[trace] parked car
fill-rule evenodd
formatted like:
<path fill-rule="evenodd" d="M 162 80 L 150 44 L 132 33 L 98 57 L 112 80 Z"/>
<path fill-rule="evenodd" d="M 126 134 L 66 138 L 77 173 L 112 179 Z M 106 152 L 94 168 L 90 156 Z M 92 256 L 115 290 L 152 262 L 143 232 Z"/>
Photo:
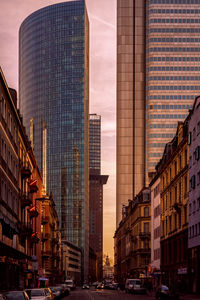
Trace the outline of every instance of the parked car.
<path fill-rule="evenodd" d="M 51 299 L 49 300 L 54 300 L 54 295 L 50 288 L 49 287 L 45 288 L 45 289 L 47 296 Z"/>
<path fill-rule="evenodd" d="M 31 300 L 33 299 L 34 300 L 51 300 L 51 296 L 50 295 L 45 288 L 35 288 L 33 289 L 25 289 L 25 291 L 28 295 Z"/>
<path fill-rule="evenodd" d="M 127 293 L 142 294 L 146 294 L 146 288 L 142 285 L 142 281 L 139 279 L 127 279 L 125 285 L 125 290 Z"/>
<path fill-rule="evenodd" d="M 29 296 L 28 295 L 25 291 L 10 291 L 3 293 L 4 299 L 9 300 L 30 300 Z"/>
<path fill-rule="evenodd" d="M 63 296 L 63 291 L 62 287 L 58 286 L 55 286 L 51 287 L 50 285 L 49 289 L 50 288 L 54 296 L 54 299 L 57 300 L 62 298 Z"/>
<path fill-rule="evenodd" d="M 85 282 L 82 286 L 82 289 L 89 289 L 90 288 L 88 284 L 86 283 Z"/>
<path fill-rule="evenodd" d="M 70 288 L 70 290 L 74 290 L 76 287 L 74 280 L 65 280 L 65 284 L 68 285 L 66 286 Z"/>

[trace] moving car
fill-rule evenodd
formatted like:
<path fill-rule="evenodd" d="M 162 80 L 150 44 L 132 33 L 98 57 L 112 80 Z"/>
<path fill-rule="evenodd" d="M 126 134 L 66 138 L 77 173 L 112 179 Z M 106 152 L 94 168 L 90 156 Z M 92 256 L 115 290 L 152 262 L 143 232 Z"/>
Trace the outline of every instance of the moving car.
<path fill-rule="evenodd" d="M 82 289 L 89 289 L 90 288 L 88 284 L 86 283 L 84 283 L 82 287 Z"/>
<path fill-rule="evenodd" d="M 158 286 L 158 287 L 156 291 L 156 294 L 155 295 L 156 299 L 162 299 L 169 298 L 170 294 L 169 289 L 166 285 L 162 285 Z"/>
<path fill-rule="evenodd" d="M 28 295 L 25 291 L 10 291 L 3 293 L 4 299 L 9 300 L 28 300 L 30 299 Z"/>
<path fill-rule="evenodd" d="M 140 279 L 127 279 L 125 285 L 125 290 L 127 293 L 142 294 L 146 294 L 146 288 L 143 287 L 142 282 Z"/>
<path fill-rule="evenodd" d="M 67 286 L 68 287 L 72 290 L 73 290 L 77 287 L 76 286 L 74 282 L 74 280 L 66 280 L 65 283 Z"/>
<path fill-rule="evenodd" d="M 163 299 L 178 300 L 179 298 L 179 294 L 174 291 L 172 291 L 165 285 L 161 284 L 160 287 L 159 285 L 156 291 L 155 296 L 158 299 Z"/>

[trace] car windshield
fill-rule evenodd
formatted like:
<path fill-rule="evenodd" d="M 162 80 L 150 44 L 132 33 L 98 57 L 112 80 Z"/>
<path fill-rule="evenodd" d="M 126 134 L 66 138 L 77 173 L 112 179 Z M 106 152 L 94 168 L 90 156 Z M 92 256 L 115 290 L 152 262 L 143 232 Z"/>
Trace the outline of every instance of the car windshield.
<path fill-rule="evenodd" d="M 129 284 L 134 285 L 140 285 L 141 284 L 140 280 L 131 280 L 130 279 Z"/>
<path fill-rule="evenodd" d="M 9 292 L 4 294 L 8 300 L 14 300 L 12 299 L 17 300 L 23 300 L 25 299 L 24 294 L 23 292 Z"/>
<path fill-rule="evenodd" d="M 45 296 L 44 290 L 37 289 L 39 290 L 35 289 L 37 290 L 31 290 L 30 296 L 32 297 L 41 296 Z"/>
<path fill-rule="evenodd" d="M 163 285 L 162 286 L 162 290 L 166 291 L 170 290 L 169 289 L 167 286 Z"/>

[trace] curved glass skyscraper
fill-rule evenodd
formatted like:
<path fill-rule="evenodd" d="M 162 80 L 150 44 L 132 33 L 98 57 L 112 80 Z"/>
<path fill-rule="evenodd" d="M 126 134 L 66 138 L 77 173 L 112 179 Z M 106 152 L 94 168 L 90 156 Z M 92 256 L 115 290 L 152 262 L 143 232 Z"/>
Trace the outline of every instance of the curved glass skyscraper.
<path fill-rule="evenodd" d="M 19 87 L 20 109 L 42 174 L 45 188 L 48 193 L 52 192 L 59 217 L 63 238 L 75 244 L 84 250 L 84 264 L 88 264 L 87 260 L 88 254 L 88 179 L 88 130 L 89 96 L 89 23 L 84 0 L 61 3 L 43 8 L 35 12 L 25 19 L 20 28 L 19 39 Z"/>

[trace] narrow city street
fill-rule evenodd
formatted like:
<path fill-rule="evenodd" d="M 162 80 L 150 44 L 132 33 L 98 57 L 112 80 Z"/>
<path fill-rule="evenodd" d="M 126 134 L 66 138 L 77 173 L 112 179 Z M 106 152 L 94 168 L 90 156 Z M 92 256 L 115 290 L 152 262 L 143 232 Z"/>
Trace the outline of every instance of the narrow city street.
<path fill-rule="evenodd" d="M 66 297 L 65 300 L 69 299 L 70 300 L 101 300 L 105 299 L 110 300 L 127 300 L 131 299 L 138 300 L 145 300 L 147 299 L 152 300 L 154 299 L 155 300 L 155 297 L 151 297 L 147 295 L 139 295 L 127 294 L 123 291 L 103 290 L 97 290 L 92 288 L 89 290 L 82 290 L 81 288 L 77 288 L 75 291 L 71 291 L 70 296 Z"/>

